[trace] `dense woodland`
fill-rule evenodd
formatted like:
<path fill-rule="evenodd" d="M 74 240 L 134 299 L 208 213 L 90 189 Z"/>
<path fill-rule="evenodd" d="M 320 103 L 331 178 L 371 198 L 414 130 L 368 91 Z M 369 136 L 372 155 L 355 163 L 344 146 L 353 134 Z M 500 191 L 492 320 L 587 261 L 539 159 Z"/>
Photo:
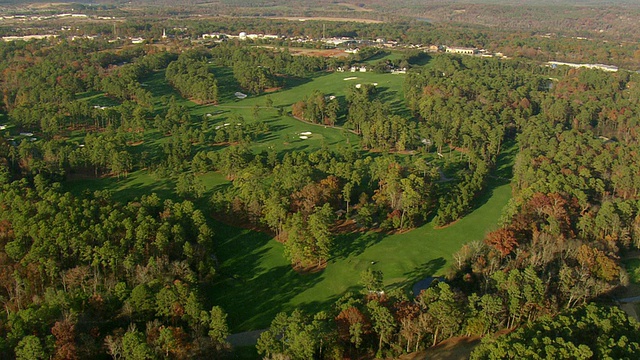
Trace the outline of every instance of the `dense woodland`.
<path fill-rule="evenodd" d="M 350 218 L 362 229 L 389 233 L 409 230 L 430 221 L 444 227 L 472 212 L 493 181 L 512 181 L 513 195 L 499 228 L 487 234 L 485 241 L 468 243 L 454 255 L 448 277 L 413 298 L 402 289 L 385 289 L 383 272 L 368 270 L 361 274 L 360 292 L 345 293 L 332 307 L 311 315 L 300 310 L 279 314 L 258 340 L 257 351 L 266 358 L 310 359 L 392 357 L 426 348 L 453 336 L 487 336 L 473 358 L 512 358 L 518 349 L 551 357 L 579 354 L 583 357 L 638 357 L 638 325 L 616 308 L 606 307 L 611 295 L 629 282 L 619 260 L 625 252 L 640 248 L 639 168 L 637 162 L 640 74 L 548 67 L 529 59 L 500 60 L 438 54 L 428 58 L 407 53 L 400 60 L 411 68 L 404 81 L 404 112 L 387 103 L 384 92 L 371 84 L 349 88 L 345 97 L 333 97 L 317 89 L 289 107 L 275 109 L 266 95 L 265 107 L 285 116 L 355 134 L 359 142 L 311 151 L 254 151 L 251 145 L 276 131 L 267 123 L 230 114 L 225 125 L 212 126 L 207 116 L 195 116 L 173 95 L 154 95 L 148 84 L 159 79 L 183 97 L 201 103 L 217 103 L 225 86 L 218 78 L 223 71 L 230 71 L 235 84 L 251 95 L 277 90 L 367 58 L 329 58 L 291 55 L 290 51 L 234 42 L 183 47 L 133 46 L 121 47 L 107 41 L 41 41 L 0 43 L 1 120 L 11 126 L 10 135 L 0 139 L 0 303 L 0 352 L 21 359 L 108 357 L 130 359 L 228 357 L 226 312 L 204 295 L 220 277 L 213 217 L 267 232 L 281 242 L 290 265 L 300 271 L 321 271 L 335 252 L 336 224 Z M 66 192 L 63 186 L 68 180 L 127 176 L 142 171 L 157 181 L 172 180 L 172 197 L 146 193 L 122 202 L 107 191 Z M 201 175 L 216 173 L 228 179 L 228 185 L 206 193 Z M 584 331 L 585 325 L 602 332 L 583 336 L 566 334 L 552 346 L 544 342 L 568 327 Z M 512 175 L 497 172 L 500 160 L 512 148 L 518 149 Z M 92 106 L 83 98 L 102 94 L 108 106 Z M 505 337 L 492 337 L 503 329 L 517 329 Z"/>

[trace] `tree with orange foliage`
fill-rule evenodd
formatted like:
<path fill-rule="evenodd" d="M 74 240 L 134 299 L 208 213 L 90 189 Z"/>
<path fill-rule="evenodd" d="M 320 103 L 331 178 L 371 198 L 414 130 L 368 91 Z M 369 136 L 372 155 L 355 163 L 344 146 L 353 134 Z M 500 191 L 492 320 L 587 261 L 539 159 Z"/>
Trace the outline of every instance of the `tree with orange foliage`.
<path fill-rule="evenodd" d="M 488 234 L 485 239 L 485 242 L 500 252 L 503 257 L 511 253 L 512 251 L 518 244 L 517 240 L 514 233 L 512 229 L 506 228 L 501 228 Z"/>
<path fill-rule="evenodd" d="M 344 342 L 353 344 L 357 350 L 360 347 L 363 341 L 363 336 L 370 333 L 371 327 L 370 321 L 358 308 L 351 306 L 341 311 L 335 319 L 339 336 Z"/>

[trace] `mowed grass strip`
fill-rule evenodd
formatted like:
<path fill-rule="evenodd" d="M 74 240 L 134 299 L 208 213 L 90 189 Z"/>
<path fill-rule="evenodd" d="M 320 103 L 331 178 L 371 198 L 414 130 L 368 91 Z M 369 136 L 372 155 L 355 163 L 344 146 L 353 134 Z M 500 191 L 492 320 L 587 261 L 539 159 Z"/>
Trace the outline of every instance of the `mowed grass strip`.
<path fill-rule="evenodd" d="M 487 201 L 467 216 L 450 226 L 436 230 L 431 223 L 405 233 L 387 236 L 373 232 L 349 234 L 337 237 L 334 253 L 339 254 L 330 260 L 326 269 L 316 274 L 299 274 L 293 270 L 284 256 L 283 246 L 265 235 L 245 230 L 239 230 L 223 226 L 218 229 L 219 249 L 217 255 L 222 264 L 221 279 L 209 292 L 210 300 L 215 304 L 222 306 L 229 314 L 229 320 L 233 331 L 237 332 L 267 327 L 275 315 L 281 311 L 291 311 L 297 307 L 310 311 L 326 310 L 347 291 L 360 291 L 360 273 L 370 267 L 383 272 L 385 285 L 389 288 L 400 287 L 409 287 L 422 278 L 433 275 L 443 275 L 454 253 L 466 242 L 482 239 L 486 232 L 495 228 L 503 208 L 511 196 L 510 185 L 501 185 L 492 189 Z"/>

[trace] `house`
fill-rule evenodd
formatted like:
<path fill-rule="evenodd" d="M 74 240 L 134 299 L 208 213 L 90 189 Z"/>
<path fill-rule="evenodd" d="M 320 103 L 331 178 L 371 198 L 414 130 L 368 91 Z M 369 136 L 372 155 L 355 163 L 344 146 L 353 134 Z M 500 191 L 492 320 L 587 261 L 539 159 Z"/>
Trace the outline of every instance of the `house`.
<path fill-rule="evenodd" d="M 478 49 L 474 48 L 456 47 L 446 47 L 446 51 L 447 53 L 451 53 L 467 55 L 473 55 L 477 53 L 478 53 Z"/>
<path fill-rule="evenodd" d="M 359 68 L 359 72 L 366 72 L 367 70 L 366 66 L 362 66 Z"/>

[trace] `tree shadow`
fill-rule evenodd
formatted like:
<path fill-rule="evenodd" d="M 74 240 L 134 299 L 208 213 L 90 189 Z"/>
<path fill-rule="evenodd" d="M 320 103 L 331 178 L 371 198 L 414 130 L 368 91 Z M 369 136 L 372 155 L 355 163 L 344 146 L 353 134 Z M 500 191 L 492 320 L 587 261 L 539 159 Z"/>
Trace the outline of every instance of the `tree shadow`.
<path fill-rule="evenodd" d="M 390 53 L 391 52 L 384 51 L 380 51 L 380 52 L 362 61 L 369 62 L 370 62 L 383 59 L 387 57 Z"/>
<path fill-rule="evenodd" d="M 389 87 L 380 86 L 376 88 L 377 90 L 377 94 L 376 99 L 380 101 L 389 107 L 391 113 L 404 117 L 408 118 L 412 118 L 410 110 L 404 105 L 404 101 L 402 97 L 398 96 L 398 90 L 393 90 Z"/>
<path fill-rule="evenodd" d="M 214 75 L 217 82 L 218 90 L 218 102 L 232 102 L 236 100 L 235 93 L 242 90 L 239 84 L 235 78 L 233 74 L 233 68 L 228 67 L 211 66 L 210 70 Z"/>
<path fill-rule="evenodd" d="M 513 167 L 515 163 L 515 158 L 518 152 L 518 146 L 515 140 L 511 140 L 503 145 L 504 150 L 497 156 L 494 177 L 510 180 L 513 176 Z"/>
<path fill-rule="evenodd" d="M 431 283 L 430 278 L 436 273 L 442 269 L 446 263 L 445 259 L 442 257 L 430 260 L 424 263 L 410 271 L 403 274 L 408 278 L 407 283 L 411 285 L 412 289 L 416 285 L 426 285 L 427 288 Z M 414 289 L 414 294 L 419 292 Z M 422 282 L 425 284 L 417 284 Z"/>
<path fill-rule="evenodd" d="M 429 54 L 421 52 L 418 57 L 412 58 L 409 60 L 409 64 L 413 66 L 423 66 L 428 64 L 432 59 L 432 58 Z"/>
<path fill-rule="evenodd" d="M 269 133 L 270 132 L 274 133 L 279 132 L 291 127 L 291 125 L 286 124 L 282 124 L 279 118 L 273 118 L 263 121 L 268 125 L 269 129 Z"/>
<path fill-rule="evenodd" d="M 166 107 L 166 104 L 161 104 L 160 102 L 163 97 L 174 97 L 177 99 L 181 99 L 185 100 L 180 93 L 171 86 L 167 81 L 165 75 L 165 70 L 161 70 L 155 72 L 148 76 L 141 79 L 140 84 L 145 84 L 144 89 L 150 91 L 153 97 L 154 106 L 156 105 L 160 108 Z"/>
<path fill-rule="evenodd" d="M 334 248 L 332 256 L 335 259 L 344 259 L 357 256 L 363 253 L 368 248 L 380 242 L 386 235 L 382 233 L 374 232 L 368 232 L 364 233 L 358 232 L 351 232 L 353 233 L 342 234 L 336 237 L 334 244 Z"/>
<path fill-rule="evenodd" d="M 341 297 L 348 293 L 357 293 L 363 288 L 358 285 L 352 285 L 347 288 L 344 292 L 333 296 L 323 301 L 314 301 L 306 302 L 299 304 L 294 307 L 300 309 L 306 313 L 312 315 L 321 311 L 331 311 L 332 307 L 337 301 Z M 286 310 L 289 311 L 294 310 L 291 307 L 291 310 Z"/>
<path fill-rule="evenodd" d="M 79 195 L 87 192 L 91 193 L 98 190 L 108 190 L 111 194 L 111 199 L 116 202 L 125 203 L 138 199 L 143 195 L 157 194 L 161 199 L 176 198 L 173 192 L 174 185 L 172 181 L 168 179 L 160 180 L 155 180 L 151 183 L 144 183 L 134 175 L 124 176 L 119 178 L 114 176 L 77 180 L 73 180 L 65 182 L 65 189 L 75 195 Z"/>
<path fill-rule="evenodd" d="M 313 286 L 322 280 L 323 273 L 307 274 L 303 275 L 294 271 L 290 265 L 275 266 L 266 270 L 256 265 L 265 254 L 266 250 L 245 251 L 242 255 L 237 254 L 223 263 L 223 271 L 234 271 L 238 273 L 232 275 L 223 273 L 224 280 L 211 289 L 210 298 L 215 304 L 223 307 L 229 316 L 229 325 L 235 332 L 267 327 L 278 312 L 289 311 L 293 309 L 285 305 L 301 292 Z M 240 253 L 243 249 L 237 248 Z"/>
<path fill-rule="evenodd" d="M 511 178 L 513 175 L 513 167 L 518 148 L 515 142 L 510 142 L 504 145 L 504 149 L 498 156 L 496 162 L 495 169 L 491 174 L 487 176 L 485 187 L 474 199 L 471 204 L 470 212 L 478 208 L 488 202 L 492 197 L 495 189 L 501 186 L 511 183 Z"/>
<path fill-rule="evenodd" d="M 290 89 L 299 86 L 303 85 L 312 81 L 316 76 L 306 77 L 304 78 L 292 76 L 284 76 L 282 77 L 281 77 L 283 89 Z"/>

